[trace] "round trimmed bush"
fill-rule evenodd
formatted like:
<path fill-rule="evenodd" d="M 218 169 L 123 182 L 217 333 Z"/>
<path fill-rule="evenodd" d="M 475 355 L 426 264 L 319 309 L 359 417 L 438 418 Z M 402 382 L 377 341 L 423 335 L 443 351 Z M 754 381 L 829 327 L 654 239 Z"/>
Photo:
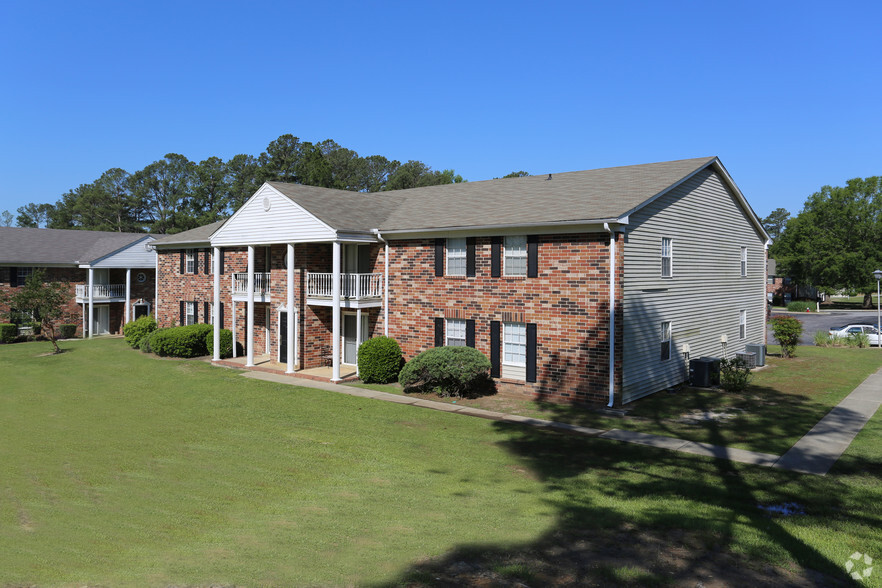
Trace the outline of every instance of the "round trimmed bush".
<path fill-rule="evenodd" d="M 379 383 L 383 384 L 396 381 L 402 368 L 403 360 L 402 350 L 395 339 L 384 336 L 380 336 L 363 341 L 358 350 L 358 367 L 360 379 L 366 383 Z"/>
<path fill-rule="evenodd" d="M 157 324 L 153 316 L 150 315 L 141 317 L 134 321 L 127 323 L 123 328 L 123 333 L 125 337 L 125 341 L 133 348 L 139 348 L 142 338 L 157 330 Z"/>
<path fill-rule="evenodd" d="M 233 356 L 233 340 L 232 331 L 227 329 L 220 329 L 220 356 L 222 360 Z M 208 333 L 206 337 L 206 343 L 207 353 L 212 356 L 213 352 L 213 327 Z M 237 351 L 239 356 L 244 355 L 242 344 L 237 342 Z"/>
<path fill-rule="evenodd" d="M 152 351 L 161 356 L 188 358 L 203 356 L 209 354 L 206 345 L 206 335 L 212 330 L 212 326 L 207 324 L 195 324 L 193 325 L 181 326 L 161 330 L 151 337 L 149 344 Z"/>
<path fill-rule="evenodd" d="M 5 343 L 11 343 L 15 340 L 17 333 L 17 325 L 10 323 L 0 323 L 0 342 Z"/>
<path fill-rule="evenodd" d="M 452 396 L 473 396 L 487 393 L 488 387 L 492 388 L 492 381 L 489 376 L 491 364 L 488 358 L 478 350 L 470 347 L 456 346 L 446 346 L 429 349 L 419 354 L 404 366 L 399 375 L 399 382 L 406 392 L 433 392 L 443 397 Z"/>

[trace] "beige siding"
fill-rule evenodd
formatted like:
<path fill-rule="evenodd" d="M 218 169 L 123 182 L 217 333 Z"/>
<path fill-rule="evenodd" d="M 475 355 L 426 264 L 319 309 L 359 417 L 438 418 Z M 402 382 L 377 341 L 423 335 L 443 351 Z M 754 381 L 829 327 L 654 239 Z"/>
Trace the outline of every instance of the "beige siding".
<path fill-rule="evenodd" d="M 707 169 L 631 216 L 625 243 L 624 269 L 623 401 L 627 402 L 684 381 L 689 374 L 682 346 L 689 344 L 692 358 L 710 356 L 731 358 L 748 343 L 763 343 L 765 308 L 764 240 L 754 227 L 734 196 L 715 172 Z M 661 278 L 661 246 L 663 236 L 673 239 L 673 278 Z M 672 322 L 671 360 L 660 360 L 660 334 L 662 321 Z M 747 310 L 747 333 L 745 338 L 739 337 L 740 310 Z M 741 277 L 741 246 L 747 246 L 747 277 Z M 722 334 L 729 338 L 726 349 L 721 343 Z"/>
<path fill-rule="evenodd" d="M 212 246 L 231 246 L 253 244 L 270 244 L 291 242 L 326 241 L 335 239 L 335 233 L 326 225 L 271 187 L 264 184 L 211 239 Z M 269 211 L 265 210 L 264 201 L 265 197 L 270 205 Z"/>

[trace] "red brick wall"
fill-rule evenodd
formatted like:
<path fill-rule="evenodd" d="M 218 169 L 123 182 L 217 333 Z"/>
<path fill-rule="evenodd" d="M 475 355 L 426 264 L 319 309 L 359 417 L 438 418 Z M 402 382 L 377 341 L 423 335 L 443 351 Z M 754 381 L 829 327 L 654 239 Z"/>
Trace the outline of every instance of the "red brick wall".
<path fill-rule="evenodd" d="M 476 323 L 476 348 L 490 356 L 490 321 L 504 321 L 504 314 L 522 315 L 524 323 L 537 323 L 537 383 L 530 383 L 502 380 L 498 386 L 501 390 L 559 402 L 601 401 L 608 398 L 609 319 L 608 315 L 609 285 L 609 236 L 601 234 L 540 235 L 538 248 L 539 274 L 537 278 L 515 277 L 490 278 L 491 238 L 478 238 L 476 242 L 476 277 L 434 277 L 434 239 L 391 241 L 390 268 L 390 335 L 400 343 L 407 359 L 434 345 L 434 318 L 439 317 L 474 319 Z M 618 303 L 617 316 L 621 317 L 622 247 L 618 247 Z M 618 368 L 617 389 L 621 386 L 621 345 L 616 360 Z M 620 318 L 617 337 L 621 341 Z"/>

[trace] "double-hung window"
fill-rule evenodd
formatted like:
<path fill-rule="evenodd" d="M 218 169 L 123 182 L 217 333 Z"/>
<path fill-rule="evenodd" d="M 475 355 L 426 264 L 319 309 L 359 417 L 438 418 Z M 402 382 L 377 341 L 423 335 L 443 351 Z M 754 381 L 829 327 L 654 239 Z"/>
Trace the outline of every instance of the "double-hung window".
<path fill-rule="evenodd" d="M 660 344 L 660 359 L 663 361 L 669 360 L 671 356 L 671 321 L 661 321 Z"/>
<path fill-rule="evenodd" d="M 196 258 L 195 249 L 187 249 L 185 255 L 185 273 L 192 274 L 196 273 Z"/>
<path fill-rule="evenodd" d="M 742 278 L 747 276 L 747 247 L 741 247 L 740 269 Z"/>
<path fill-rule="evenodd" d="M 17 284 L 24 285 L 29 277 L 33 274 L 34 268 L 32 267 L 17 267 Z"/>
<path fill-rule="evenodd" d="M 662 238 L 661 259 L 661 277 L 666 278 L 672 277 L 672 238 Z"/>
<path fill-rule="evenodd" d="M 526 276 L 527 272 L 527 239 L 524 234 L 519 236 L 506 236 L 504 240 L 504 270 L 503 272 L 505 276 Z"/>
<path fill-rule="evenodd" d="M 196 302 L 190 301 L 185 303 L 185 325 L 190 325 L 195 324 L 196 320 Z"/>
<path fill-rule="evenodd" d="M 746 314 L 746 310 L 740 310 L 739 330 L 739 334 L 741 339 L 745 339 L 746 337 L 747 318 Z"/>
<path fill-rule="evenodd" d="M 467 243 L 465 238 L 447 238 L 447 275 L 452 276 L 466 276 L 466 271 Z"/>
<path fill-rule="evenodd" d="M 445 346 L 466 346 L 466 319 L 446 319 L 445 338 Z"/>
<path fill-rule="evenodd" d="M 526 371 L 527 342 L 526 323 L 503 322 L 503 349 L 502 366 L 503 370 L 502 377 L 506 377 L 524 380 Z"/>

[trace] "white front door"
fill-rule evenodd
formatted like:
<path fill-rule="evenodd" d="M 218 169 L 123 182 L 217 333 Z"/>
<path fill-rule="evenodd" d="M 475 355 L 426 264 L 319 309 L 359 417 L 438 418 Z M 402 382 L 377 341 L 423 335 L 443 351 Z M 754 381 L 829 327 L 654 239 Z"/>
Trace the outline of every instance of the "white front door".
<path fill-rule="evenodd" d="M 105 334 L 109 334 L 109 305 L 94 305 L 93 326 L 93 333 L 97 335 Z"/>
<path fill-rule="evenodd" d="M 343 359 L 342 363 L 353 365 L 357 364 L 357 332 L 356 328 L 357 322 L 357 318 L 356 314 L 343 314 Z M 367 313 L 362 313 L 362 343 L 367 337 L 368 317 Z"/>

